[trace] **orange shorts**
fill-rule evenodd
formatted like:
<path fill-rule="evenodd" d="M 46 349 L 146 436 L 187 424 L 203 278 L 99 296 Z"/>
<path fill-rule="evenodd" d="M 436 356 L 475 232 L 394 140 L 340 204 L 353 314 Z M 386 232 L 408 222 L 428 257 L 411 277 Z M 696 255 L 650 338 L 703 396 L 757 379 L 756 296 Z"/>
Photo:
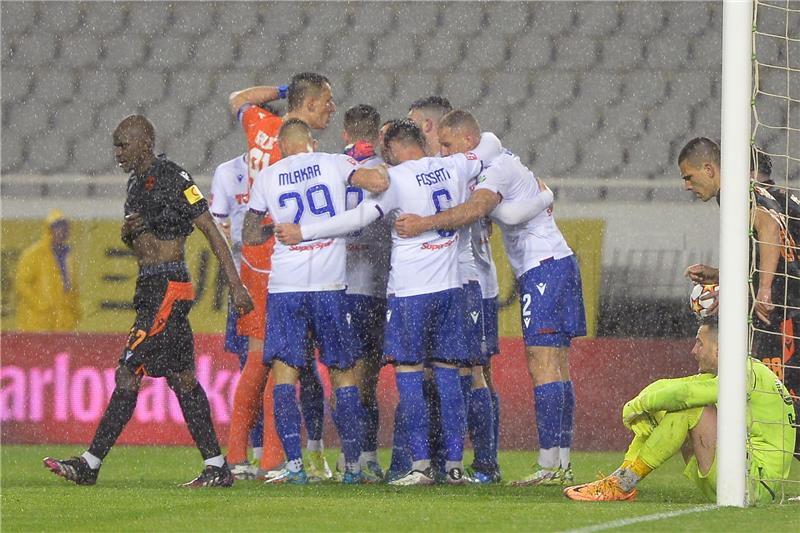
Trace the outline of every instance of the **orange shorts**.
<path fill-rule="evenodd" d="M 253 246 L 246 245 L 242 246 L 242 258 L 240 272 L 241 280 L 249 292 L 254 305 L 253 311 L 239 318 L 237 322 L 237 334 L 245 336 L 254 337 L 263 340 L 265 336 L 266 320 L 267 295 L 271 257 L 274 247 L 274 236 L 262 244 Z"/>

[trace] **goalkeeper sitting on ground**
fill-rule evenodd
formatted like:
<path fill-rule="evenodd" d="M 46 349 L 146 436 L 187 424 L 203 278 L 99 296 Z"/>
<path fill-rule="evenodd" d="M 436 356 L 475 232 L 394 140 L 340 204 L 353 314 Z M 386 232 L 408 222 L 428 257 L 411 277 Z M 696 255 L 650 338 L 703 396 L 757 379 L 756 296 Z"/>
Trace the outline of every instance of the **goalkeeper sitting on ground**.
<path fill-rule="evenodd" d="M 682 378 L 658 380 L 646 387 L 623 407 L 623 422 L 635 435 L 625 455 L 622 465 L 610 475 L 595 482 L 566 488 L 563 492 L 567 498 L 582 501 L 634 500 L 638 483 L 680 450 L 687 464 L 684 472 L 710 500 L 716 499 L 717 381 L 718 357 L 717 322 L 707 322 L 699 327 L 692 355 L 698 360 L 699 374 Z M 788 477 L 795 443 L 795 432 L 792 426 L 796 420 L 790 396 L 773 372 L 761 362 L 748 357 L 747 419 L 749 436 L 747 445 L 749 464 L 749 493 L 752 501 L 766 503 L 774 500 L 777 482 Z"/>

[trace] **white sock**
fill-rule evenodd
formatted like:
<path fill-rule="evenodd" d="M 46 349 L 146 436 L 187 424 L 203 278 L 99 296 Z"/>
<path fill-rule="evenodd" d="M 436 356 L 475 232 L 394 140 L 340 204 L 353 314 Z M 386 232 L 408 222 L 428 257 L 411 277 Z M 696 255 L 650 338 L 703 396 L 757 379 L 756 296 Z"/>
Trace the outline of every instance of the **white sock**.
<path fill-rule="evenodd" d="M 378 461 L 377 455 L 377 451 L 362 451 L 360 455 L 360 464 L 365 466 L 368 462 L 373 462 L 377 463 Z"/>
<path fill-rule="evenodd" d="M 561 468 L 565 469 L 569 468 L 570 464 L 570 454 L 571 448 L 559 448 L 559 459 Z"/>
<path fill-rule="evenodd" d="M 345 457 L 343 452 L 340 452 L 339 457 L 338 455 L 337 461 L 336 468 L 338 472 L 344 472 L 346 468 L 346 464 Z"/>
<path fill-rule="evenodd" d="M 431 462 L 429 459 L 427 460 L 423 460 L 413 461 L 412 464 L 412 470 L 424 471 L 429 468 L 430 468 Z"/>
<path fill-rule="evenodd" d="M 263 447 L 254 447 L 252 448 L 253 452 L 253 455 L 254 459 L 260 461 L 260 460 L 263 455 Z"/>
<path fill-rule="evenodd" d="M 82 454 L 82 456 L 86 461 L 88 465 L 91 469 L 95 470 L 99 469 L 103 461 L 87 451 Z"/>
<path fill-rule="evenodd" d="M 308 440 L 307 443 L 307 450 L 312 452 L 317 451 L 323 451 L 323 441 L 321 440 Z"/>
<path fill-rule="evenodd" d="M 287 462 L 287 468 L 289 471 L 294 473 L 299 472 L 304 469 L 303 468 L 303 463 L 302 459 L 296 459 Z"/>
<path fill-rule="evenodd" d="M 546 469 L 554 469 L 558 468 L 559 464 L 559 447 L 553 447 L 546 449 L 540 449 L 539 452 L 538 464 L 542 467 Z"/>
<path fill-rule="evenodd" d="M 204 464 L 207 466 L 213 466 L 221 468 L 225 463 L 225 459 L 223 455 L 219 455 L 214 457 L 204 460 Z"/>

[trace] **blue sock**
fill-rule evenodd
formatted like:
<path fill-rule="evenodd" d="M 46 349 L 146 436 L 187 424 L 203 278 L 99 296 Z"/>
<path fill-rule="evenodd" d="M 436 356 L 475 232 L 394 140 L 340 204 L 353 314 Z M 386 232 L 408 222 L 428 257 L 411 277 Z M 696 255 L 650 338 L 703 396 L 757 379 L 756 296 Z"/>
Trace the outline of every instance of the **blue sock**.
<path fill-rule="evenodd" d="M 499 396 L 495 391 L 491 391 L 493 411 L 493 451 L 495 462 L 495 464 L 499 464 L 499 455 L 500 421 L 500 403 Z"/>
<path fill-rule="evenodd" d="M 322 439 L 324 416 L 324 391 L 319 376 L 315 361 L 312 364 L 302 369 L 300 373 L 300 398 L 303 417 L 306 428 L 308 440 L 317 441 Z"/>
<path fill-rule="evenodd" d="M 569 451 L 572 445 L 573 439 L 574 414 L 575 410 L 575 400 L 574 389 L 572 381 L 562 382 L 564 390 L 564 404 L 561 423 L 561 434 L 559 446 L 561 448 L 560 453 L 561 463 L 563 468 L 569 467 Z"/>
<path fill-rule="evenodd" d="M 494 438 L 493 431 L 494 427 L 492 399 L 488 387 L 472 390 L 468 414 L 468 424 L 470 437 L 474 451 L 473 467 L 484 472 L 492 471 L 496 468 L 493 442 Z"/>
<path fill-rule="evenodd" d="M 333 416 L 339 435 L 348 471 L 358 466 L 361 449 L 360 441 L 362 434 L 362 412 L 358 388 L 354 385 L 336 389 L 336 407 Z"/>
<path fill-rule="evenodd" d="M 446 451 L 446 461 L 451 462 L 460 462 L 463 458 L 463 453 L 466 419 L 464 398 L 460 387 L 459 372 L 457 368 L 450 368 L 434 367 L 434 374 L 440 400 L 440 414 L 442 422 L 443 438 Z"/>
<path fill-rule="evenodd" d="M 445 475 L 446 450 L 444 445 L 440 411 L 440 403 L 435 379 L 431 376 L 430 379 L 426 377 L 423 381 L 423 392 L 425 404 L 429 419 L 428 443 L 432 469 Z"/>
<path fill-rule="evenodd" d="M 396 372 L 396 381 L 400 399 L 398 408 L 405 429 L 413 462 L 430 459 L 428 445 L 428 415 L 424 400 L 422 386 L 423 374 L 420 370 L 413 372 Z"/>
<path fill-rule="evenodd" d="M 298 409 L 296 395 L 296 388 L 294 385 L 284 384 L 274 386 L 274 412 L 277 432 L 282 443 L 287 457 L 287 461 L 300 460 L 302 455 L 300 432 L 300 413 Z"/>
<path fill-rule="evenodd" d="M 368 452 L 377 451 L 378 446 L 379 412 L 377 402 L 369 402 L 362 405 L 363 414 L 364 418 L 363 423 L 363 432 L 361 448 L 363 452 Z"/>
<path fill-rule="evenodd" d="M 250 434 L 250 440 L 252 447 L 263 447 L 263 413 L 262 409 L 259 409 L 259 413 Z"/>
<path fill-rule="evenodd" d="M 394 473 L 405 473 L 411 470 L 412 462 L 407 436 L 407 429 L 401 415 L 401 411 L 399 403 L 395 410 L 391 462 L 389 470 Z"/>
<path fill-rule="evenodd" d="M 546 468 L 558 467 L 558 449 L 561 437 L 561 422 L 564 404 L 564 394 L 562 382 L 552 382 L 534 387 L 535 403 L 539 444 L 540 449 L 545 450 L 555 449 L 555 464 L 540 464 Z M 553 462 L 549 456 L 545 462 L 549 463 Z"/>
<path fill-rule="evenodd" d="M 469 413 L 469 404 L 471 396 L 472 390 L 472 375 L 471 374 L 467 375 L 459 375 L 460 385 L 461 389 L 464 400 L 465 408 L 465 412 Z"/>

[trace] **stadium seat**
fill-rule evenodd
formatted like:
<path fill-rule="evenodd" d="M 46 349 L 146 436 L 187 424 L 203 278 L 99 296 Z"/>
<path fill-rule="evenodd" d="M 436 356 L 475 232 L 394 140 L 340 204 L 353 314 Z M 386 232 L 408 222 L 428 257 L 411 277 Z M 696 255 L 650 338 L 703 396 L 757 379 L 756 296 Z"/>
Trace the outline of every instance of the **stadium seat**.
<path fill-rule="evenodd" d="M 9 135 L 5 134 L 0 138 L 1 144 L 0 150 L 2 153 L 2 173 L 18 172 L 24 161 L 24 144 L 21 138 L 16 135 Z M 3 17 L 7 16 L 4 11 Z"/>
<path fill-rule="evenodd" d="M 589 105 L 585 105 L 583 102 L 577 101 L 568 108 L 557 113 L 555 117 L 556 131 L 561 134 L 567 133 L 573 138 L 577 140 L 584 140 L 594 136 L 601 124 L 601 116 L 597 106 Z"/>
<path fill-rule="evenodd" d="M 568 134 L 560 133 L 551 137 L 543 142 L 532 147 L 532 156 L 529 164 L 536 175 L 545 179 L 555 177 L 567 177 L 576 164 L 578 154 L 576 141 Z"/>
<path fill-rule="evenodd" d="M 274 37 L 295 33 L 301 28 L 304 22 L 303 6 L 303 2 L 272 2 L 260 4 L 259 8 L 261 20 L 256 30 L 262 30 L 264 34 Z"/>
<path fill-rule="evenodd" d="M 134 106 L 142 105 L 158 101 L 163 97 L 165 91 L 167 79 L 167 74 L 147 69 L 140 69 L 129 73 L 125 80 L 125 84 L 124 101 L 128 104 Z"/>
<path fill-rule="evenodd" d="M 797 128 L 797 123 L 791 124 L 788 123 L 787 112 L 788 101 L 783 98 L 760 94 L 755 99 L 755 111 L 757 119 L 764 127 L 775 128 L 783 128 L 789 125 Z M 795 120 L 799 117 L 794 116 Z"/>
<path fill-rule="evenodd" d="M 610 132 L 602 132 L 585 142 L 581 143 L 581 161 L 574 173 L 587 177 L 613 178 L 618 176 L 625 161 L 625 147 L 619 137 Z"/>
<path fill-rule="evenodd" d="M 110 131 L 99 131 L 86 137 L 78 137 L 73 148 L 73 161 L 70 167 L 70 172 L 83 173 L 90 175 L 107 174 L 122 172 L 116 166 L 113 154 L 113 146 L 111 142 Z"/>
<path fill-rule="evenodd" d="M 373 46 L 371 37 L 355 39 L 351 33 L 344 33 L 344 34 L 331 37 L 326 47 L 326 57 L 323 68 L 323 72 L 329 73 L 338 72 L 345 73 L 365 67 L 371 67 L 369 59 L 372 53 Z"/>
<path fill-rule="evenodd" d="M 193 2 L 175 2 L 172 7 L 172 19 L 170 25 L 170 31 L 179 33 L 189 37 L 202 35 L 217 26 L 214 15 L 214 9 L 209 6 L 205 9 L 198 9 L 199 5 Z"/>
<path fill-rule="evenodd" d="M 388 33 L 395 18 L 394 14 L 397 7 L 392 3 L 386 2 L 379 3 L 371 3 L 365 7 L 355 3 L 355 7 L 352 11 L 352 21 L 345 33 L 349 36 L 351 41 L 363 41 L 363 38 L 356 39 L 354 36 L 383 36 Z"/>
<path fill-rule="evenodd" d="M 671 176 L 678 177 L 677 163 L 673 161 L 669 141 L 665 136 L 650 132 L 628 146 L 628 163 L 622 170 L 622 177 L 642 179 L 651 175 L 661 176 L 668 168 Z M 677 188 L 683 184 L 676 183 Z"/>
<path fill-rule="evenodd" d="M 152 121 L 159 138 L 169 138 L 183 135 L 187 125 L 187 108 L 181 105 L 173 99 L 166 99 L 145 108 L 144 113 Z M 201 114 L 206 112 L 206 108 L 199 106 L 195 108 L 195 113 Z"/>
<path fill-rule="evenodd" d="M 402 2 L 397 5 L 396 10 L 396 26 L 397 34 L 406 35 L 417 35 L 433 33 L 437 25 L 440 12 L 443 4 L 439 2 Z"/>
<path fill-rule="evenodd" d="M 110 139 L 113 132 L 122 119 L 129 115 L 139 111 L 138 107 L 125 102 L 113 102 L 101 109 L 95 111 L 94 121 L 95 123 L 95 131 L 103 134 L 103 141 L 98 146 L 105 151 L 106 157 L 111 158 L 113 163 L 113 153 Z M 158 131 L 156 134 L 158 143 Z"/>
<path fill-rule="evenodd" d="M 402 31 L 400 31 L 381 39 L 375 40 L 374 55 L 372 62 L 372 66 L 378 68 L 392 70 L 409 66 L 416 60 L 416 46 L 414 37 Z"/>
<path fill-rule="evenodd" d="M 374 70 L 361 70 L 353 74 L 351 78 L 350 89 L 350 93 L 361 103 L 368 103 L 374 106 L 380 111 L 382 103 L 390 99 L 393 90 L 394 78 L 391 73 Z"/>
<path fill-rule="evenodd" d="M 528 31 L 535 33 L 542 33 L 553 36 L 558 36 L 569 34 L 575 24 L 577 16 L 577 6 L 573 4 L 554 2 L 537 2 L 531 4 L 532 14 Z"/>
<path fill-rule="evenodd" d="M 344 143 L 341 136 L 341 128 L 337 127 L 329 127 L 325 130 L 315 132 L 315 137 L 318 141 L 318 150 L 320 151 L 332 153 L 340 153 L 344 147 Z"/>
<path fill-rule="evenodd" d="M 350 31 L 349 24 L 349 15 L 345 4 L 333 2 L 311 3 L 304 3 L 306 15 L 306 25 L 303 32 L 309 37 L 321 38 Z"/>
<path fill-rule="evenodd" d="M 599 46 L 597 40 L 588 37 L 568 36 L 556 38 L 554 43 L 555 51 L 555 56 L 557 68 L 576 71 L 581 71 L 590 69 L 596 66 L 599 61 Z"/>
<path fill-rule="evenodd" d="M 209 137 L 205 136 L 199 137 L 195 137 L 190 133 L 183 137 L 175 137 L 163 140 L 164 144 L 161 145 L 168 158 L 172 160 L 187 170 L 191 175 L 196 176 L 212 172 L 215 165 L 209 162 Z"/>
<path fill-rule="evenodd" d="M 624 100 L 617 105 L 605 107 L 601 108 L 602 119 L 603 123 L 602 131 L 609 131 L 618 137 L 623 141 L 629 143 L 639 138 L 645 131 L 645 115 L 644 110 L 635 103 Z"/>
<path fill-rule="evenodd" d="M 613 2 L 582 2 L 577 12 L 577 26 L 576 31 L 578 35 L 596 38 L 606 36 L 615 33 L 620 23 L 621 17 L 621 11 L 619 3 Z"/>
<path fill-rule="evenodd" d="M 236 48 L 234 39 L 231 35 L 218 32 L 214 32 L 207 35 L 196 42 L 194 49 L 192 65 L 199 68 L 206 68 L 211 69 L 224 68 L 235 63 L 235 56 Z"/>
<path fill-rule="evenodd" d="M 439 72 L 451 72 L 460 64 L 463 58 L 462 55 L 464 48 L 463 43 L 460 37 L 442 30 L 435 36 L 427 40 L 421 44 L 419 55 L 415 63 L 415 67 L 426 71 Z"/>
<path fill-rule="evenodd" d="M 258 12 L 253 10 L 253 6 L 245 2 L 225 2 L 217 5 L 217 16 L 218 30 L 224 34 L 229 35 L 233 35 L 239 37 L 245 35 L 259 24 L 259 16 Z"/>
<path fill-rule="evenodd" d="M 481 32 L 484 26 L 485 14 L 484 16 L 483 2 L 464 2 L 460 3 L 448 4 L 442 12 L 441 23 L 441 30 L 452 36 L 455 35 L 474 36 Z"/>
<path fill-rule="evenodd" d="M 28 96 L 31 89 L 34 77 L 31 72 L 25 69 L 12 69 L 4 69 L 0 78 L 1 91 L 3 103 L 13 103 L 20 102 Z"/>
<path fill-rule="evenodd" d="M 212 90 L 209 96 L 209 102 L 210 106 L 222 105 L 227 111 L 228 107 L 229 96 L 232 92 L 241 90 L 256 85 L 256 73 L 249 69 L 226 69 L 228 70 L 218 71 Z M 279 85 L 283 83 L 288 83 L 289 80 L 277 79 L 269 84 L 272 85 Z"/>
<path fill-rule="evenodd" d="M 465 70 L 469 70 L 473 71 L 478 69 L 491 70 L 502 68 L 506 61 L 506 55 L 508 46 L 506 37 L 489 32 L 484 32 L 477 36 L 468 38 L 463 42 L 466 49 L 466 56 L 461 68 Z"/>
<path fill-rule="evenodd" d="M 663 73 L 655 71 L 637 71 L 628 73 L 624 78 L 623 93 L 625 100 L 629 101 L 639 106 L 643 109 L 649 108 L 665 100 L 668 86 L 667 79 Z"/>
<path fill-rule="evenodd" d="M 43 67 L 51 62 L 55 56 L 56 52 L 56 43 L 53 34 L 38 31 L 25 34 L 17 38 L 10 60 L 12 66 L 25 67 L 36 69 Z"/>
<path fill-rule="evenodd" d="M 284 41 L 284 48 L 283 63 L 290 66 L 300 72 L 305 71 L 317 71 L 322 64 L 324 59 L 327 46 L 326 40 L 324 36 L 313 31 L 307 30 L 296 35 L 287 36 Z"/>
<path fill-rule="evenodd" d="M 470 109 L 481 100 L 484 90 L 484 84 L 480 75 L 476 73 L 463 73 L 452 74 L 444 78 L 442 90 L 442 94 L 445 94 L 455 108 Z"/>
<path fill-rule="evenodd" d="M 487 92 L 485 99 L 489 101 L 494 105 L 509 106 L 521 104 L 530 96 L 530 89 L 529 76 L 525 73 L 496 72 L 490 79 L 489 83 L 486 84 Z"/>
<path fill-rule="evenodd" d="M 239 130 L 239 126 L 235 126 L 235 118 L 229 110 L 228 106 L 205 106 L 190 114 L 188 129 L 185 137 L 189 139 L 195 139 L 199 142 L 208 139 L 214 139 L 222 136 L 228 133 L 235 127 Z"/>
<path fill-rule="evenodd" d="M 147 45 L 144 37 L 140 35 L 130 34 L 124 34 L 111 37 L 103 43 L 105 52 L 102 62 L 103 66 L 116 69 L 125 70 L 139 66 L 144 62 L 147 52 Z"/>
<path fill-rule="evenodd" d="M 644 60 L 644 48 L 639 38 L 626 34 L 618 33 L 601 40 L 601 66 L 603 70 L 617 73 L 629 71 L 640 68 Z"/>
<path fill-rule="evenodd" d="M 538 139 L 527 134 L 527 132 L 514 129 L 512 129 L 503 134 L 502 141 L 503 147 L 520 157 L 520 160 L 524 163 L 529 161 L 531 152 Z"/>
<path fill-rule="evenodd" d="M 543 32 L 533 31 L 527 31 L 509 44 L 510 56 L 509 60 L 506 64 L 506 69 L 513 72 L 522 72 L 524 73 L 547 66 L 554 60 L 555 55 L 553 42 L 552 38 Z"/>
<path fill-rule="evenodd" d="M 691 128 L 691 106 L 687 103 L 679 99 L 671 99 L 661 107 L 647 114 L 648 126 L 648 135 L 654 134 L 663 137 L 664 142 L 668 144 L 679 137 L 685 137 Z"/>
<path fill-rule="evenodd" d="M 688 61 L 690 56 L 688 39 L 678 40 L 671 35 L 664 35 L 664 36 L 645 39 L 646 63 L 652 69 L 665 71 L 670 70 L 681 70 L 686 62 Z"/>
<path fill-rule="evenodd" d="M 692 110 L 692 131 L 700 135 L 713 139 L 719 139 L 721 135 L 721 108 L 718 101 L 714 104 L 709 103 L 697 106 Z"/>
<path fill-rule="evenodd" d="M 533 97 L 539 101 L 550 105 L 555 108 L 563 105 L 574 99 L 577 93 L 576 73 L 549 70 L 536 73 L 532 76 L 533 93 Z"/>
<path fill-rule="evenodd" d="M 721 71 L 722 51 L 722 36 L 721 32 L 712 32 L 708 31 L 701 36 L 693 38 L 691 42 L 691 47 L 692 51 L 691 60 L 686 64 L 690 68 L 701 70 L 706 70 Z"/>
<path fill-rule="evenodd" d="M 490 105 L 482 104 L 471 111 L 478 121 L 483 131 L 491 131 L 502 138 L 508 126 L 508 119 L 505 109 Z"/>
<path fill-rule="evenodd" d="M 171 73 L 168 92 L 175 102 L 182 106 L 191 105 L 195 105 L 205 101 L 210 97 L 211 89 L 212 76 L 208 71 L 200 70 L 186 69 L 178 72 Z"/>
<path fill-rule="evenodd" d="M 36 27 L 44 32 L 54 34 L 63 34 L 75 29 L 80 24 L 80 3 L 76 2 L 36 2 L 37 12 L 36 23 Z"/>
<path fill-rule="evenodd" d="M 95 36 L 101 36 L 112 35 L 123 29 L 126 21 L 126 10 L 121 8 L 120 4 L 112 2 L 94 2 L 88 5 L 83 14 L 84 18 L 83 31 Z"/>
<path fill-rule="evenodd" d="M 623 86 L 622 79 L 618 74 L 599 72 L 587 72 L 581 76 L 578 82 L 579 91 L 578 98 L 582 101 L 596 105 L 605 106 L 614 105 L 622 99 L 622 94 Z"/>
<path fill-rule="evenodd" d="M 15 135 L 26 137 L 34 135 L 46 130 L 48 126 L 50 113 L 49 108 L 46 104 L 38 100 L 34 101 L 29 99 L 28 101 L 8 107 L 4 117 L 5 131 L 11 132 Z"/>
<path fill-rule="evenodd" d="M 49 105 L 71 99 L 76 90 L 77 85 L 74 71 L 70 69 L 54 69 L 39 72 L 35 77 L 34 89 L 33 94 L 34 99 Z"/>
<path fill-rule="evenodd" d="M 127 4 L 129 12 L 127 23 L 125 28 L 126 33 L 143 34 L 151 36 L 167 34 L 171 24 L 171 10 L 172 4 L 165 2 L 134 2 Z"/>
<path fill-rule="evenodd" d="M 53 119 L 53 131 L 67 138 L 72 139 L 90 134 L 94 131 L 93 115 L 94 115 L 92 106 L 87 102 L 78 100 L 74 100 L 69 102 L 63 103 L 55 107 L 52 115 Z"/>
<path fill-rule="evenodd" d="M 508 37 L 512 37 L 522 33 L 526 28 L 529 22 L 530 15 L 529 2 L 489 2 L 485 4 L 487 15 L 487 23 L 486 32 L 496 35 L 503 35 Z"/>
<path fill-rule="evenodd" d="M 533 140 L 538 141 L 555 133 L 556 129 L 556 123 L 553 110 L 549 105 L 539 103 L 536 99 L 531 99 L 525 105 L 509 107 L 509 118 L 510 128 L 506 135 L 513 135 L 518 136 L 527 135 Z"/>
<path fill-rule="evenodd" d="M 212 174 L 217 166 L 238 156 L 244 153 L 247 148 L 246 139 L 243 132 L 237 128 L 220 138 L 216 139 L 212 146 L 209 162 L 208 174 Z M 207 198 L 211 190 L 203 190 Z"/>
<path fill-rule="evenodd" d="M 412 101 L 430 95 L 442 94 L 449 99 L 448 95 L 443 93 L 441 88 L 442 86 L 435 74 L 414 72 L 396 73 L 395 80 L 395 90 L 393 99 L 397 101 L 401 104 L 403 111 L 402 115 L 405 116 Z"/>
<path fill-rule="evenodd" d="M 666 32 L 676 35 L 683 36 L 698 35 L 704 32 L 710 24 L 710 12 L 708 7 L 711 2 L 684 1 L 680 2 L 665 2 L 667 22 Z"/>
<path fill-rule="evenodd" d="M 702 102 L 710 98 L 713 93 L 713 78 L 709 76 L 707 72 L 694 71 L 696 72 L 685 71 L 676 73 L 670 77 L 670 99 L 679 99 L 689 105 Z"/>
<path fill-rule="evenodd" d="M 666 24 L 664 10 L 665 2 L 627 2 L 623 5 L 621 23 L 618 33 L 643 37 L 653 36 L 662 32 Z"/>
<path fill-rule="evenodd" d="M 87 34 L 75 33 L 65 35 L 62 39 L 61 52 L 58 60 L 58 64 L 63 67 L 82 68 L 94 67 L 98 64 L 100 56 L 102 50 L 100 38 Z"/>
<path fill-rule="evenodd" d="M 785 53 L 785 43 L 782 38 L 775 37 L 767 35 L 756 34 L 754 44 L 754 53 L 759 62 L 774 66 L 785 66 L 786 62 Z"/>
<path fill-rule="evenodd" d="M 787 88 L 787 82 L 786 69 L 783 67 L 774 67 L 764 64 L 760 64 L 758 68 L 758 91 L 777 96 L 789 96 L 786 89 L 794 88 L 791 82 Z M 790 94 L 797 99 L 798 93 Z"/>
<path fill-rule="evenodd" d="M 64 136 L 59 133 L 53 132 L 48 132 L 35 138 L 32 143 L 33 149 L 28 152 L 27 164 L 32 171 L 39 173 L 49 174 L 61 171 L 67 166 L 70 156 L 70 148 Z"/>
<path fill-rule="evenodd" d="M 252 32 L 241 38 L 240 42 L 239 55 L 236 65 L 237 68 L 258 69 L 265 69 L 273 66 L 277 64 L 281 61 L 282 53 L 281 38 L 259 26 Z"/>
<path fill-rule="evenodd" d="M 32 2 L 2 2 L 0 5 L 0 16 L 4 22 L 3 33 L 9 32 L 17 35 L 22 34 L 35 27 L 36 11 L 36 4 Z"/>
<path fill-rule="evenodd" d="M 146 68 L 168 71 L 184 66 L 189 62 L 190 54 L 189 43 L 186 38 L 172 34 L 167 35 L 154 38 L 150 43 L 150 53 L 146 63 Z"/>
<path fill-rule="evenodd" d="M 90 72 L 82 72 L 79 78 L 77 98 L 89 104 L 94 107 L 100 106 L 109 102 L 117 101 L 120 95 L 121 86 L 118 74 L 114 71 L 106 69 Z"/>

